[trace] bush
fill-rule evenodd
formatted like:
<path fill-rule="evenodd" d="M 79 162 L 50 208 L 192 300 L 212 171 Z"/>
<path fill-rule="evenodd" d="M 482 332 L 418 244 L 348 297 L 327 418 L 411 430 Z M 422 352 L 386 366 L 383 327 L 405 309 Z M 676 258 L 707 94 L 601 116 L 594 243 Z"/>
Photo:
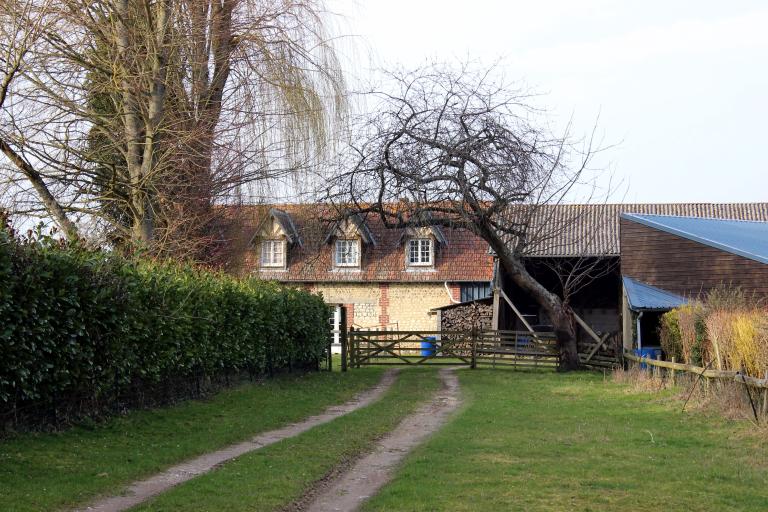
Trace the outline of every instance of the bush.
<path fill-rule="evenodd" d="M 699 303 L 694 303 L 677 308 L 678 323 L 681 337 L 681 350 L 683 359 L 689 363 L 699 365 L 704 360 L 706 351 L 705 340 L 705 329 L 703 321 L 703 309 Z"/>
<path fill-rule="evenodd" d="M 684 360 L 683 355 L 683 351 L 681 335 L 679 324 L 678 310 L 674 309 L 661 316 L 659 332 L 661 347 L 668 358 L 674 357 L 679 361 Z"/>
<path fill-rule="evenodd" d="M 745 371 L 750 375 L 763 378 L 768 370 L 768 316 L 759 297 L 744 295 L 739 289 L 729 288 L 717 288 L 710 292 L 702 302 L 697 302 L 677 308 L 663 315 L 661 320 L 660 331 L 662 346 L 668 355 L 674 355 L 686 363 L 704 366 L 711 363 L 714 368 L 736 371 Z"/>
<path fill-rule="evenodd" d="M 316 366 L 328 343 L 328 311 L 320 296 L 258 280 L 239 280 L 230 276 L 179 265 L 131 261 L 112 254 L 59 243 L 50 239 L 18 241 L 0 228 L 0 414 L 6 426 L 18 424 L 26 417 L 39 424 L 42 411 L 56 424 L 70 414 L 85 415 L 117 410 L 136 403 L 174 399 L 174 394 L 190 391 L 233 375 L 248 374 L 253 377 L 277 371 Z"/>

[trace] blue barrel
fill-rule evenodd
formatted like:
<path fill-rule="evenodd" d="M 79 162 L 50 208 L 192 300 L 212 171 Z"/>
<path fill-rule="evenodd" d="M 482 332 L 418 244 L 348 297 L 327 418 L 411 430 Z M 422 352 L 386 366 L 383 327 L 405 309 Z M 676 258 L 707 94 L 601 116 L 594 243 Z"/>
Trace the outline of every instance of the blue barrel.
<path fill-rule="evenodd" d="M 644 357 L 655 360 L 662 355 L 662 349 L 658 347 L 642 347 L 644 348 L 634 350 L 634 354 L 639 357 Z M 641 363 L 640 366 L 643 370 L 647 368 L 647 363 Z"/>
<path fill-rule="evenodd" d="M 422 357 L 434 356 L 436 351 L 436 341 L 435 343 L 436 338 L 433 336 L 429 337 L 425 337 L 424 341 L 421 342 L 421 349 L 420 353 Z"/>

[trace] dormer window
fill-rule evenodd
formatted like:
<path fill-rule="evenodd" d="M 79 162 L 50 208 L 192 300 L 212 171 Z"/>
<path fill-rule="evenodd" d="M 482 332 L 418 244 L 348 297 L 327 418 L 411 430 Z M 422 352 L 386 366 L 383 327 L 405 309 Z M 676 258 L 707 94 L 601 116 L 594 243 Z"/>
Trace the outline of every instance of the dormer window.
<path fill-rule="evenodd" d="M 360 240 L 339 239 L 335 241 L 335 266 L 340 267 L 359 267 L 360 263 Z"/>
<path fill-rule="evenodd" d="M 407 259 L 409 266 L 432 266 L 434 260 L 433 255 L 434 241 L 430 238 L 416 238 L 408 240 L 407 251 Z"/>
<path fill-rule="evenodd" d="M 298 231 L 289 214 L 282 210 L 271 208 L 259 226 L 251 241 L 255 250 L 259 250 L 259 268 L 267 270 L 285 270 L 287 266 L 287 257 L 289 248 L 304 247 Z"/>
<path fill-rule="evenodd" d="M 345 217 L 333 223 L 324 242 L 332 246 L 332 263 L 334 268 L 361 268 L 362 243 L 373 248 L 376 244 L 373 235 L 360 215 L 354 214 Z"/>
<path fill-rule="evenodd" d="M 286 253 L 285 248 L 286 243 L 285 240 L 265 240 L 261 242 L 261 267 L 270 268 L 285 268 L 285 257 Z"/>

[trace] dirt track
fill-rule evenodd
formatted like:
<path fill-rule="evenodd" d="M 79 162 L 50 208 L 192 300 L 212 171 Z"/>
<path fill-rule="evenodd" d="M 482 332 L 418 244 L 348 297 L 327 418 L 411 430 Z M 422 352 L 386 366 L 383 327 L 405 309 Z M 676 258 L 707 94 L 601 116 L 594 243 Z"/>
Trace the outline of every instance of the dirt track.
<path fill-rule="evenodd" d="M 308 504 L 301 509 L 311 512 L 350 512 L 356 510 L 366 500 L 378 492 L 392 477 L 398 465 L 409 452 L 424 441 L 444 424 L 452 412 L 456 410 L 460 403 L 460 391 L 457 377 L 454 371 L 444 369 L 439 372 L 443 383 L 443 389 L 437 393 L 432 400 L 404 419 L 398 427 L 379 441 L 370 454 L 357 461 L 348 469 L 313 492 Z"/>
<path fill-rule="evenodd" d="M 397 374 L 397 370 L 389 370 L 383 376 L 380 382 L 374 387 L 358 395 L 347 403 L 329 408 L 319 415 L 312 416 L 298 423 L 292 424 L 279 429 L 263 433 L 247 441 L 224 448 L 198 457 L 174 466 L 161 473 L 131 484 L 123 495 L 103 498 L 80 510 L 92 512 L 117 512 L 126 510 L 143 502 L 179 484 L 215 469 L 218 465 L 244 454 L 270 445 L 285 439 L 296 436 L 313 428 L 368 405 L 379 399 L 394 382 Z"/>

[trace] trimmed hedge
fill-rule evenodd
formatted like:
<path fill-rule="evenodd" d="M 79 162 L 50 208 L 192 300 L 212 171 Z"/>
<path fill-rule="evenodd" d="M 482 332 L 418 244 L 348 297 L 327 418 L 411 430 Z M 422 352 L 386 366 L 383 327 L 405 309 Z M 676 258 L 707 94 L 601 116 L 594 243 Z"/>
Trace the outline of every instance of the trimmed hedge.
<path fill-rule="evenodd" d="M 112 254 L 64 245 L 50 239 L 19 242 L 0 228 L 0 414 L 6 426 L 20 423 L 20 411 L 35 410 L 35 422 L 41 421 L 39 411 L 48 411 L 54 424 L 72 414 L 87 415 L 132 405 L 138 396 L 161 395 L 171 401 L 170 390 L 183 386 L 196 388 L 233 375 L 249 373 L 252 377 L 294 368 L 316 367 L 328 344 L 328 309 L 320 296 L 268 282 L 244 280 L 179 265 L 131 261 Z"/>

